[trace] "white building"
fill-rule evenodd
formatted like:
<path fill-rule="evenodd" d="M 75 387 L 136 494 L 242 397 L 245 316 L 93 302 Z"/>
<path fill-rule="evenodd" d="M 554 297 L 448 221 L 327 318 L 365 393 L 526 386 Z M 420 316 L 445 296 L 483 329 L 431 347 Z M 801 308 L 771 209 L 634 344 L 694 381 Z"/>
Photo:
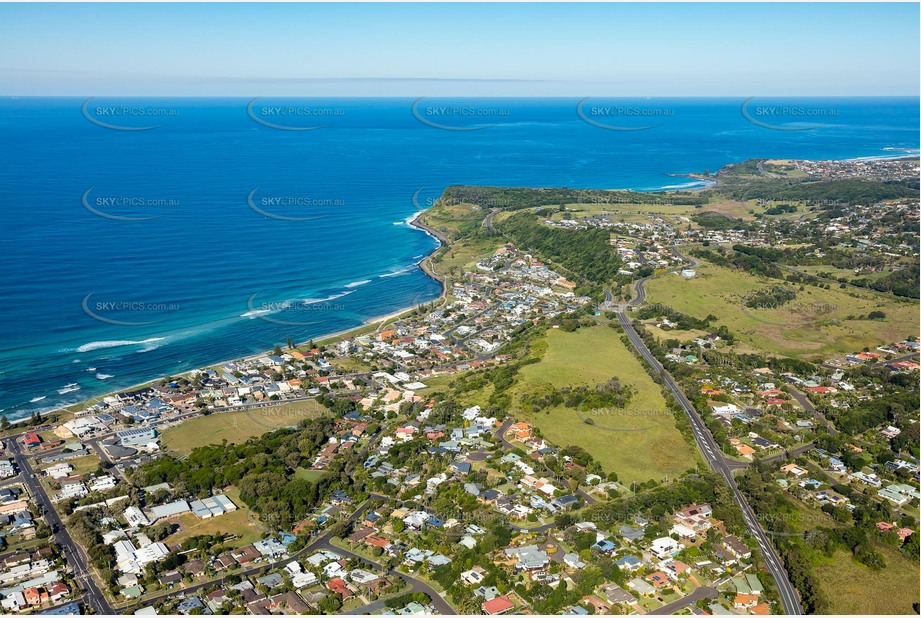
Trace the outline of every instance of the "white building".
<path fill-rule="evenodd" d="M 679 543 L 670 537 L 661 537 L 654 540 L 649 550 L 656 558 L 661 559 L 672 556 L 678 552 L 681 547 Z"/>

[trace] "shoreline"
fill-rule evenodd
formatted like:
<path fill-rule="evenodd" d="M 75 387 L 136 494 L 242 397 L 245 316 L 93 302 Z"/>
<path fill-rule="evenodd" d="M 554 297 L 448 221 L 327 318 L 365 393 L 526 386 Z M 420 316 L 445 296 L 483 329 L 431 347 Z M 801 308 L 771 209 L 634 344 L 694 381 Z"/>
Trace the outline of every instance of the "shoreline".
<path fill-rule="evenodd" d="M 437 241 L 438 245 L 415 265 L 426 275 L 440 284 L 441 294 L 431 302 L 442 301 L 447 295 L 447 287 L 445 279 L 438 275 L 426 262 L 441 248 L 450 245 L 448 239 L 435 230 L 418 221 L 425 211 L 421 210 L 406 221 L 409 226 L 423 232 Z M 334 340 L 340 340 L 351 333 L 356 333 L 376 324 L 383 324 L 418 307 L 424 303 L 418 303 L 384 315 L 368 318 L 361 325 L 326 334 L 322 334 L 300 342 L 295 342 L 295 348 L 306 345 L 311 341 L 318 344 Z M 77 406 L 88 407 L 87 403 L 95 399 L 101 400 L 106 397 L 152 385 L 166 377 L 166 373 L 159 377 L 104 393 L 67 406 L 54 408 L 40 412 L 42 417 L 55 414 L 76 414 L 67 408 Z M 238 361 L 248 361 L 272 353 L 274 349 L 268 349 L 245 356 L 239 356 L 190 369 L 180 373 L 167 375 L 174 378 L 184 377 L 212 366 Z M 12 427 L 31 421 L 31 415 L 17 419 L 6 418 Z"/>

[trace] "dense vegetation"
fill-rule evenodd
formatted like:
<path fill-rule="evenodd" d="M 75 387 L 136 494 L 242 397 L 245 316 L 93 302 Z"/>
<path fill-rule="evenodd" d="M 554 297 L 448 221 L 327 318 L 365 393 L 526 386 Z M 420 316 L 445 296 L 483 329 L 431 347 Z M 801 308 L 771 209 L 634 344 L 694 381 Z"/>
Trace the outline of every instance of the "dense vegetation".
<path fill-rule="evenodd" d="M 690 218 L 703 228 L 714 230 L 743 230 L 749 227 L 740 219 L 732 217 L 713 211 L 704 211 L 694 215 Z"/>
<path fill-rule="evenodd" d="M 477 205 L 487 209 L 514 210 L 544 206 L 556 206 L 581 203 L 590 204 L 660 204 L 664 201 L 677 205 L 699 205 L 707 203 L 707 198 L 693 192 L 647 193 L 628 191 L 610 191 L 591 189 L 504 187 L 454 185 L 447 187 L 441 197 L 447 204 L 467 203 Z"/>
<path fill-rule="evenodd" d="M 340 479 L 334 470 L 315 483 L 294 477 L 294 469 L 300 467 L 309 467 L 315 455 L 333 433 L 332 420 L 325 417 L 308 422 L 303 421 L 298 429 L 289 429 L 272 432 L 238 445 L 224 444 L 196 447 L 184 461 L 168 455 L 150 462 L 139 469 L 135 480 L 140 486 L 168 482 L 181 494 L 205 496 L 231 485 L 238 486 L 242 500 L 264 520 L 285 529 L 306 516 L 325 496 L 328 489 L 334 484 L 342 480 L 344 486 L 348 485 L 348 477 Z"/>
<path fill-rule="evenodd" d="M 796 290 L 787 286 L 777 285 L 773 285 L 753 292 L 746 297 L 745 306 L 752 308 L 777 308 L 795 299 L 797 295 Z"/>
<path fill-rule="evenodd" d="M 860 277 L 856 275 L 849 277 L 835 277 L 837 281 L 909 298 L 918 298 L 921 278 L 921 267 L 915 262 L 907 263 L 894 269 L 885 256 L 821 247 L 822 257 L 815 255 L 819 248 L 815 245 L 804 247 L 782 249 L 734 244 L 731 252 L 723 250 L 692 249 L 691 254 L 696 257 L 709 260 L 721 266 L 736 268 L 768 277 L 813 284 L 821 284 L 817 276 L 782 271 L 778 264 L 794 266 L 807 265 L 827 265 L 841 269 L 857 269 L 861 268 L 890 269 L 886 274 L 875 278 Z"/>
<path fill-rule="evenodd" d="M 636 392 L 635 388 L 629 385 L 622 385 L 617 378 L 612 378 L 607 383 L 596 385 L 567 386 L 560 388 L 552 389 L 546 392 L 525 393 L 522 397 L 522 402 L 524 409 L 532 411 L 541 411 L 558 406 L 563 406 L 587 411 L 607 407 L 622 408 L 627 405 Z"/>
<path fill-rule="evenodd" d="M 797 207 L 789 204 L 779 204 L 772 206 L 765 209 L 764 214 L 769 215 L 778 215 L 786 213 L 793 213 L 798 211 Z"/>
<path fill-rule="evenodd" d="M 828 517 L 829 525 L 809 525 L 802 529 L 802 524 L 818 521 L 818 517 L 805 517 L 798 504 L 779 490 L 769 469 L 757 465 L 739 478 L 739 486 L 762 521 L 781 557 L 792 582 L 799 591 L 806 613 L 823 613 L 829 610 L 828 599 L 823 594 L 813 570 L 813 563 L 822 558 L 832 558 L 839 549 L 850 552 L 854 560 L 874 570 L 886 568 L 885 560 L 878 550 L 879 545 L 898 547 L 909 558 L 916 559 L 918 554 L 918 541 L 914 533 L 903 543 L 894 532 L 880 532 L 874 524 L 879 521 L 898 521 L 901 525 L 912 526 L 916 523 L 913 517 L 894 514 L 887 504 L 873 500 L 845 486 L 836 485 L 835 489 L 847 495 L 856 508 L 852 512 L 843 507 L 823 506 L 822 510 Z"/>
<path fill-rule="evenodd" d="M 705 329 L 709 327 L 710 323 L 717 319 L 712 314 L 703 319 L 693 317 L 682 313 L 669 306 L 661 304 L 647 304 L 640 307 L 634 314 L 636 319 L 643 320 L 665 318 L 676 325 L 675 328 L 682 330 L 701 329 Z"/>
<path fill-rule="evenodd" d="M 720 248 L 716 251 L 705 249 L 693 249 L 689 252 L 695 257 L 709 261 L 720 266 L 741 270 L 755 274 L 773 278 L 784 279 L 784 272 L 775 264 L 754 253 L 729 252 Z M 734 249 L 743 245 L 734 245 Z"/>
<path fill-rule="evenodd" d="M 539 218 L 528 213 L 519 213 L 502 222 L 500 230 L 524 250 L 535 254 L 546 260 L 560 265 L 588 282 L 598 285 L 604 285 L 615 279 L 623 265 L 620 257 L 610 244 L 610 233 L 602 229 L 593 229 L 576 231 L 549 227 L 542 224 Z"/>

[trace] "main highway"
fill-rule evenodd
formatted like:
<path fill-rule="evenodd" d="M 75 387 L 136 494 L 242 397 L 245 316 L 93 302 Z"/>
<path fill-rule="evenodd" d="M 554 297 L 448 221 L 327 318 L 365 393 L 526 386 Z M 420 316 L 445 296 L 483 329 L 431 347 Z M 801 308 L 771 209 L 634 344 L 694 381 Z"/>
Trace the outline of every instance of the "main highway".
<path fill-rule="evenodd" d="M 663 382 L 671 392 L 687 416 L 696 442 L 710 468 L 723 476 L 743 514 L 743 518 L 750 533 L 756 540 L 769 570 L 774 578 L 786 613 L 792 615 L 801 615 L 803 612 L 798 593 L 790 581 L 781 561 L 754 512 L 741 492 L 732 473 L 734 467 L 721 451 L 699 414 L 669 373 L 652 354 L 636 330 L 627 313 L 629 305 L 637 305 L 645 301 L 644 279 L 636 285 L 636 296 L 631 303 L 616 305 L 616 312 L 618 319 L 631 343 L 646 361 L 661 377 Z"/>

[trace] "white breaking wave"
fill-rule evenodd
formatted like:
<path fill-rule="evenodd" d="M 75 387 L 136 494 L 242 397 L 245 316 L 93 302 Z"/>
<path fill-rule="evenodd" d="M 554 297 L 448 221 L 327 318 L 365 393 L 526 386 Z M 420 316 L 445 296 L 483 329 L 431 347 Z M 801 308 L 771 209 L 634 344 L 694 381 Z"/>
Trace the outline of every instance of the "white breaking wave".
<path fill-rule="evenodd" d="M 348 291 L 332 295 L 325 298 L 315 299 L 310 298 L 299 301 L 305 304 L 315 304 L 323 302 L 326 302 L 340 298 L 350 294 L 354 293 L 355 290 L 350 290 Z"/>
<path fill-rule="evenodd" d="M 66 385 L 62 388 L 57 390 L 58 394 L 63 395 L 72 392 L 78 391 L 82 388 L 78 384 L 74 383 Z"/>
<path fill-rule="evenodd" d="M 46 399 L 47 396 L 41 396 L 33 398 L 29 401 L 32 403 L 35 403 L 43 400 Z"/>
<path fill-rule="evenodd" d="M 369 280 L 361 280 L 349 283 L 344 286 L 346 288 L 352 288 L 361 286 L 371 282 L 373 280 L 367 279 Z"/>
<path fill-rule="evenodd" d="M 262 309 L 260 310 L 252 310 L 240 315 L 240 317 L 244 317 L 252 319 L 260 315 L 268 314 L 273 312 L 273 310 L 267 309 Z"/>
<path fill-rule="evenodd" d="M 147 345 L 165 340 L 162 336 L 136 341 L 134 340 L 113 340 L 95 341 L 82 345 L 75 350 L 81 353 L 102 349 L 116 347 L 136 345 Z"/>
<path fill-rule="evenodd" d="M 413 264 L 403 267 L 385 274 L 379 275 L 379 277 L 384 278 L 399 276 L 410 272 L 417 268 L 417 264 Z"/>
<path fill-rule="evenodd" d="M 114 377 L 114 375 L 102 373 L 96 373 L 96 378 L 100 380 L 105 380 Z"/>

